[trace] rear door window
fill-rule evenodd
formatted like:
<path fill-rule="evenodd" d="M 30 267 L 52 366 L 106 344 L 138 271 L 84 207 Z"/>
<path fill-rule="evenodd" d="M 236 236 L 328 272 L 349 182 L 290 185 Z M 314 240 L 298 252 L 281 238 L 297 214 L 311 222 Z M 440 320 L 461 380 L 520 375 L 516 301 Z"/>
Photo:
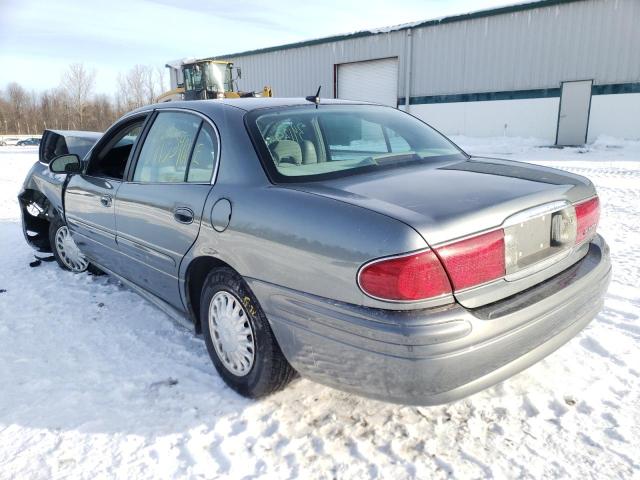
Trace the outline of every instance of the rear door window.
<path fill-rule="evenodd" d="M 138 182 L 161 183 L 177 183 L 186 181 L 189 160 L 194 142 L 199 131 L 202 121 L 199 117 L 188 113 L 178 112 L 160 112 L 154 122 L 143 144 L 134 172 L 133 181 Z"/>

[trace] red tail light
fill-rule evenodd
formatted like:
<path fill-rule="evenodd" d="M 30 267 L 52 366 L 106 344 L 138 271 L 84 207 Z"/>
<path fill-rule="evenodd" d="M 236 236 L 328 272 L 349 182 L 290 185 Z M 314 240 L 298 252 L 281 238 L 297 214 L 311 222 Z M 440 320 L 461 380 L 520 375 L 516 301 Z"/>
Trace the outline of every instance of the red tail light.
<path fill-rule="evenodd" d="M 448 273 L 455 290 L 459 290 L 487 282 L 505 276 L 505 258 L 504 235 L 503 230 L 497 230 L 488 233 L 479 235 L 437 248 L 436 252 L 442 261 Z"/>
<path fill-rule="evenodd" d="M 366 294 L 379 299 L 397 301 L 413 301 L 431 298 L 483 284 L 505 276 L 505 230 L 499 229 L 438 247 L 432 250 L 374 261 L 364 265 L 359 272 L 358 280 L 360 287 Z M 579 244 L 594 235 L 598 224 L 600 212 L 598 196 L 575 205 L 575 215 L 577 226 L 575 244 Z"/>
<path fill-rule="evenodd" d="M 588 200 L 575 205 L 575 210 L 577 221 L 576 245 L 581 242 L 595 233 L 599 221 L 600 213 L 599 199 L 597 196 Z"/>
<path fill-rule="evenodd" d="M 360 287 L 367 295 L 384 300 L 403 301 L 415 301 L 439 296 L 451 292 L 451 286 L 444 270 L 436 255 L 430 249 L 422 252 L 386 259 L 377 260 L 365 265 L 359 272 L 358 280 Z"/>

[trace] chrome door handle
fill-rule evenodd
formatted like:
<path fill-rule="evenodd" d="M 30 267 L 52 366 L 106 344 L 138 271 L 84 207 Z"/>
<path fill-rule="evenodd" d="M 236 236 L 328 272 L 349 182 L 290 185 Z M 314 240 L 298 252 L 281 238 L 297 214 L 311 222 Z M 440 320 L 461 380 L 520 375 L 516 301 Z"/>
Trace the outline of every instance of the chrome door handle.
<path fill-rule="evenodd" d="M 194 220 L 194 214 L 192 210 L 188 208 L 184 207 L 179 207 L 174 210 L 174 218 L 177 222 L 185 224 L 191 224 Z"/>
<path fill-rule="evenodd" d="M 112 197 L 109 195 L 105 194 L 100 197 L 100 203 L 105 207 L 110 207 L 112 204 Z"/>

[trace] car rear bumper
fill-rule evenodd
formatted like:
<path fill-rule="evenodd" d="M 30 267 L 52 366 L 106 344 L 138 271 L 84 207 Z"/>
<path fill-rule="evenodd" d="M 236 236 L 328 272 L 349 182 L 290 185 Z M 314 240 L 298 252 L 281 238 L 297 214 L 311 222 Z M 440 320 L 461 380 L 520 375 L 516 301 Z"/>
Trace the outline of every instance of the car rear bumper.
<path fill-rule="evenodd" d="M 372 398 L 405 404 L 428 405 L 447 403 L 470 395 L 510 377 L 544 358 L 572 338 L 592 320 L 600 310 L 611 277 L 611 267 L 608 248 L 603 238 L 598 235 L 591 244 L 585 257 L 563 272 L 530 289 L 498 302 L 471 310 L 455 304 L 433 309 L 413 311 L 390 311 L 349 305 L 287 289 L 255 280 L 248 280 L 264 309 L 284 354 L 295 369 L 308 378 L 336 388 Z"/>

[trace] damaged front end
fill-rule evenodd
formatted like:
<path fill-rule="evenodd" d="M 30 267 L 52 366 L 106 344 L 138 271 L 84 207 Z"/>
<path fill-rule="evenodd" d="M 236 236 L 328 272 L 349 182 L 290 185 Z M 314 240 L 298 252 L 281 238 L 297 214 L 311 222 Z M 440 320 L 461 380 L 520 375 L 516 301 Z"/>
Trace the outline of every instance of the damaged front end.
<path fill-rule="evenodd" d="M 27 189 L 20 192 L 18 198 L 21 210 L 23 233 L 27 242 L 31 247 L 40 252 L 51 252 L 51 246 L 49 240 L 49 229 L 51 204 L 45 196 L 39 191 L 32 189 Z"/>
<path fill-rule="evenodd" d="M 48 165 L 55 157 L 71 153 L 76 154 L 81 158 L 85 156 L 102 134 L 97 132 L 65 131 L 45 130 L 40 144 L 38 160 L 28 173 L 22 188 L 18 196 L 21 212 L 23 231 L 27 243 L 36 250 L 42 252 L 51 252 L 49 237 L 49 226 L 52 215 L 63 217 L 63 188 L 66 181 L 67 175 L 55 174 L 49 170 Z"/>

